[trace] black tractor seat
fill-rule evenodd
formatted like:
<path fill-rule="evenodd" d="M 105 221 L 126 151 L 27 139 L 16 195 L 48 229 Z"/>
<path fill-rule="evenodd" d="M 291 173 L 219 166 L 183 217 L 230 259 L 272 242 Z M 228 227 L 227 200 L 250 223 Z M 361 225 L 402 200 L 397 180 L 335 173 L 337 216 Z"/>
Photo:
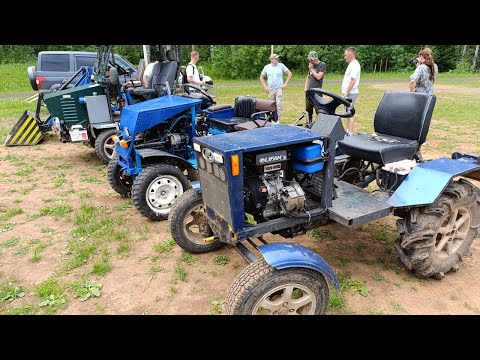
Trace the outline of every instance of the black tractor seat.
<path fill-rule="evenodd" d="M 259 119 L 252 120 L 252 117 L 255 118 L 265 113 L 265 116 L 269 115 L 273 118 L 276 111 L 276 102 L 273 100 L 265 100 L 248 97 L 238 97 L 235 102 L 235 115 L 234 119 L 237 119 L 237 124 L 233 126 L 236 131 L 248 130 L 260 127 L 271 126 L 272 122 L 270 121 Z"/>
<path fill-rule="evenodd" d="M 147 100 L 165 95 L 167 92 L 167 83 L 172 93 L 175 88 L 175 82 L 178 66 L 176 55 L 171 49 L 166 52 L 166 61 L 162 61 L 155 64 L 153 68 L 152 73 L 148 81 L 148 88 L 142 88 L 140 87 L 128 89 L 132 96 L 143 98 Z"/>
<path fill-rule="evenodd" d="M 211 127 L 221 131 L 228 132 L 245 130 L 272 125 L 271 121 L 267 121 L 263 119 L 255 119 L 261 115 L 274 117 L 276 109 L 276 102 L 271 100 L 263 100 L 248 96 L 240 96 L 235 99 L 234 110 L 234 116 L 226 119 L 221 118 L 219 119 L 214 117 L 214 114 L 210 120 Z M 231 106 L 226 104 L 220 104 L 209 107 L 207 110 L 212 113 L 231 108 Z M 252 120 L 252 115 L 259 125 L 259 126 Z"/>
<path fill-rule="evenodd" d="M 413 159 L 420 147 L 426 140 L 436 99 L 435 95 L 428 95 L 419 93 L 387 91 L 383 96 L 375 114 L 374 123 L 375 136 L 364 134 L 346 136 L 343 140 L 338 142 L 340 150 L 354 158 L 382 165 L 406 159 Z"/>

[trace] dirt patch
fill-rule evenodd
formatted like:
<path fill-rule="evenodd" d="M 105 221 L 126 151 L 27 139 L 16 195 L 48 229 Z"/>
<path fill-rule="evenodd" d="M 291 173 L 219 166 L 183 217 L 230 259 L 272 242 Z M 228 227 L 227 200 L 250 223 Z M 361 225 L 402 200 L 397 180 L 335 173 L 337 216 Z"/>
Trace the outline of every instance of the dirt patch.
<path fill-rule="evenodd" d="M 450 85 L 440 84 L 435 84 L 434 87 L 436 93 L 450 93 L 455 94 L 476 95 L 480 95 L 480 88 L 461 86 Z M 381 83 L 373 84 L 372 87 L 376 89 L 387 91 L 387 90 L 404 91 L 408 91 L 408 84 L 409 80 L 407 78 L 404 83 L 397 83 L 399 82 L 391 83 Z"/>
<path fill-rule="evenodd" d="M 1 222 L 0 243 L 18 236 L 18 244 L 0 248 L 0 282 L 13 276 L 27 291 L 26 297 L 4 306 L 5 311 L 25 303 L 37 305 L 40 301 L 33 293 L 35 285 L 54 275 L 65 289 L 69 304 L 60 314 L 202 314 L 222 312 L 222 303 L 234 278 L 247 264 L 232 247 L 225 247 L 215 252 L 195 256 L 187 261 L 183 252 L 176 244 L 170 252 L 162 253 L 155 251 L 155 245 L 171 238 L 166 221 L 153 222 L 141 216 L 131 204 L 130 199 L 123 199 L 111 190 L 106 180 L 106 167 L 97 160 L 93 149 L 80 144 L 62 144 L 51 139 L 35 147 L 0 149 L 0 198 L 3 210 L 20 208 L 23 212 Z M 324 257 L 341 276 L 363 281 L 368 290 L 366 297 L 351 289 L 344 293 L 345 309 L 329 309 L 329 313 L 464 314 L 472 314 L 480 308 L 480 244 L 477 240 L 472 249 L 472 256 L 465 259 L 457 273 L 450 273 L 441 281 L 420 281 L 402 266 L 392 250 L 391 237 L 395 230 L 395 219 L 391 218 L 355 229 L 348 229 L 334 223 L 325 227 L 330 235 L 321 237 L 310 234 L 297 237 L 292 241 L 312 248 Z M 102 214 L 113 220 L 123 219 L 118 230 L 126 231 L 130 239 L 130 250 L 125 254 L 117 253 L 118 240 L 112 239 L 105 245 L 109 252 L 112 270 L 103 276 L 91 274 L 92 263 L 102 255 L 95 254 L 76 269 L 65 272 L 61 271 L 69 255 L 68 245 L 74 238 L 75 217 L 83 203 L 102 208 Z M 101 296 L 84 302 L 78 301 L 69 289 L 69 282 L 88 278 L 103 285 Z M 64 205 L 72 206 L 71 210 L 60 216 L 47 215 L 34 217 L 43 210 Z M 213 260 L 219 255 L 228 256 L 229 262 L 225 265 L 216 265 Z M 38 244 L 45 244 L 38 261 L 31 261 Z M 279 236 L 268 235 L 268 241 L 286 241 Z M 183 279 L 177 275 L 181 270 L 185 272 Z M 427 152 L 423 155 L 431 157 L 438 155 Z M 35 170 L 26 176 L 30 165 Z"/>

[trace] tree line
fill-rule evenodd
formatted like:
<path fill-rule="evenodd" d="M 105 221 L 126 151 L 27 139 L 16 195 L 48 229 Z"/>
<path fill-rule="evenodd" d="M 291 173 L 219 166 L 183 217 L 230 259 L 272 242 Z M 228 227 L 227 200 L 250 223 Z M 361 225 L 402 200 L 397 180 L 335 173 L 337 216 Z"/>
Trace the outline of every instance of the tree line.
<path fill-rule="evenodd" d="M 211 76 L 228 79 L 246 79 L 258 77 L 263 66 L 269 62 L 268 58 L 271 52 L 271 45 L 182 45 L 182 64 L 186 65 L 189 60 L 189 55 L 193 48 L 200 53 L 200 64 L 206 68 Z M 417 55 L 422 45 L 356 45 L 358 59 L 362 66 L 362 71 L 373 72 L 399 71 L 413 68 L 408 60 Z M 307 63 L 306 58 L 309 51 L 313 50 L 317 51 L 319 58 L 327 64 L 327 72 L 334 73 L 342 73 L 346 67 L 343 57 L 344 50 L 348 45 L 274 45 L 274 52 L 281 56 L 281 61 L 292 71 L 306 73 Z M 441 73 L 456 70 L 464 72 L 480 70 L 479 51 L 479 45 L 428 45 L 433 51 L 435 60 Z M 35 63 L 38 52 L 43 50 L 96 51 L 96 45 L 0 45 L 0 63 Z M 142 45 L 115 45 L 115 51 L 135 64 L 143 57 Z"/>

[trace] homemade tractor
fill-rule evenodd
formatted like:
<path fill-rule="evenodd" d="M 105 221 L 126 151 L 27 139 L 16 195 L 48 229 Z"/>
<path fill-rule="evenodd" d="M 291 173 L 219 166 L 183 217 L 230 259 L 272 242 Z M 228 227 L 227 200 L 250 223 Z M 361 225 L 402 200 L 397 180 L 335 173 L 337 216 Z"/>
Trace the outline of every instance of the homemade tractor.
<path fill-rule="evenodd" d="M 338 292 L 339 283 L 335 272 L 320 256 L 309 249 L 294 243 L 277 242 L 268 244 L 262 236 L 268 232 L 290 238 L 333 220 L 349 228 L 391 215 L 398 216 L 397 224 L 401 235 L 394 245 L 402 262 L 419 276 L 441 279 L 448 271 L 456 271 L 463 256 L 467 255 L 474 239 L 480 234 L 480 191 L 464 177 L 480 180 L 480 156 L 454 153 L 451 158 L 440 158 L 428 161 L 421 159 L 420 148 L 426 139 L 436 98 L 431 95 L 403 92 L 385 92 L 374 117 L 375 133 L 346 136 L 340 117 L 350 117 L 354 111 L 349 100 L 320 89 L 311 89 L 310 93 L 319 114 L 311 129 L 297 126 L 282 125 L 195 139 L 193 145 L 198 164 L 199 182 L 192 183 L 193 189 L 186 191 L 173 206 L 170 215 L 170 230 L 176 243 L 188 252 L 201 253 L 217 249 L 224 243 L 234 245 L 250 264 L 238 276 L 229 290 L 226 303 L 228 314 L 323 314 L 328 303 L 329 295 L 328 280 Z M 334 112 L 339 105 L 349 108 L 343 113 Z"/>
<path fill-rule="evenodd" d="M 53 130 L 62 142 L 85 142 L 94 147 L 98 158 L 106 163 L 112 158 L 114 150 L 114 144 L 111 137 L 117 133 L 116 123 L 119 119 L 122 108 L 126 103 L 119 77 L 128 72 L 115 62 L 114 54 L 111 45 L 104 45 L 99 47 L 96 60 L 93 69 L 82 67 L 56 91 L 47 94 L 39 93 L 35 115 L 26 110 L 6 140 L 5 146 L 26 145 L 34 145 L 40 141 L 46 131 Z M 40 109 L 43 101 L 51 113 L 45 121 L 40 121 Z M 74 87 L 68 87 L 74 82 Z"/>
<path fill-rule="evenodd" d="M 186 96 L 168 95 L 124 108 L 119 126 L 120 132 L 114 139 L 116 146 L 116 155 L 108 165 L 107 176 L 111 187 L 122 196 L 131 196 L 136 207 L 141 214 L 153 220 L 162 220 L 167 218 L 172 205 L 181 194 L 190 188 L 190 181 L 198 180 L 197 162 L 193 148 L 194 138 L 223 133 L 245 130 L 255 127 L 271 126 L 271 119 L 276 119 L 276 104 L 272 101 L 259 100 L 249 97 L 238 97 L 235 102 L 235 106 L 227 105 L 216 105 L 211 96 L 198 86 L 185 84 Z"/>

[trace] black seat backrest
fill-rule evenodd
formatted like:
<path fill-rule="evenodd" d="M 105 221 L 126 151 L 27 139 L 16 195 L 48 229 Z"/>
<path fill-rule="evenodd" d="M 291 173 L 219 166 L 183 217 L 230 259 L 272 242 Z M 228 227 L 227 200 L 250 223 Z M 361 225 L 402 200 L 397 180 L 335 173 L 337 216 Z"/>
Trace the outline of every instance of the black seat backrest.
<path fill-rule="evenodd" d="M 153 89 L 155 85 L 160 83 L 161 77 L 163 73 L 163 67 L 164 67 L 166 63 L 164 62 L 158 62 L 154 64 L 151 75 L 148 79 L 148 87 L 149 89 Z"/>
<path fill-rule="evenodd" d="M 165 60 L 165 56 L 161 50 L 158 54 L 158 58 L 159 60 L 158 62 L 154 64 L 151 75 L 148 79 L 148 85 L 147 83 L 149 89 L 153 89 L 155 84 L 159 84 L 163 73 L 163 68 L 166 64 Z"/>
<path fill-rule="evenodd" d="M 234 108 L 234 115 L 235 117 L 239 117 L 250 118 L 252 114 L 256 112 L 256 100 L 254 97 L 244 96 L 240 96 L 235 99 Z"/>
<path fill-rule="evenodd" d="M 436 99 L 435 95 L 430 95 L 419 93 L 391 91 L 387 91 L 383 96 L 375 114 L 374 123 L 375 132 L 407 139 L 412 140 L 417 140 L 420 145 L 424 143 L 427 136 Z"/>
<path fill-rule="evenodd" d="M 162 70 L 162 74 L 160 80 L 160 84 L 166 85 L 167 81 L 172 92 L 175 88 L 174 84 L 176 79 L 178 69 L 178 65 L 176 56 L 174 51 L 168 50 L 166 53 L 166 55 L 168 62 L 166 62 Z"/>

